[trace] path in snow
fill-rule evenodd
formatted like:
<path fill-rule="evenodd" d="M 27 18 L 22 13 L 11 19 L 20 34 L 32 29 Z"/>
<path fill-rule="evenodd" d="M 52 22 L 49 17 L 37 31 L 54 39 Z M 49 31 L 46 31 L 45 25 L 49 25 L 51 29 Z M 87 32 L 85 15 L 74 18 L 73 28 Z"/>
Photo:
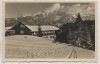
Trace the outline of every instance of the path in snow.
<path fill-rule="evenodd" d="M 6 42 L 6 46 L 5 48 L 6 50 L 5 55 L 6 53 L 6 58 L 70 58 L 68 59 L 75 58 L 88 58 L 86 59 L 90 58 L 94 58 L 94 56 L 95 56 L 93 51 L 88 50 L 72 46 L 72 45 L 61 43 L 63 44 L 57 43 L 52 43 L 52 39 L 43 38 L 34 36 L 26 35 L 18 35 L 14 36 L 10 36 L 6 37 L 5 42 Z"/>

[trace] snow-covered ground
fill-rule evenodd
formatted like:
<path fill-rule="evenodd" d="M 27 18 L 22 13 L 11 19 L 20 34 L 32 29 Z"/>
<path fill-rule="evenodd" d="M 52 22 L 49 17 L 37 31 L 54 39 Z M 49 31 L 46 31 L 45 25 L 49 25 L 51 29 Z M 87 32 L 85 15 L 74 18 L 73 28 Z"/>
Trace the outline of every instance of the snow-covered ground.
<path fill-rule="evenodd" d="M 27 35 L 15 35 L 13 36 L 7 36 L 5 39 L 6 44 L 5 45 L 5 54 L 6 58 L 70 58 L 68 59 L 73 58 L 75 58 L 88 59 L 88 58 L 91 59 L 89 58 L 94 59 L 95 57 L 95 52 L 93 51 L 88 50 L 77 47 L 75 47 L 69 44 L 61 43 L 63 44 L 56 42 L 58 43 L 52 43 L 52 40 L 54 39 L 44 38 L 43 36 L 43 38 L 35 36 Z"/>

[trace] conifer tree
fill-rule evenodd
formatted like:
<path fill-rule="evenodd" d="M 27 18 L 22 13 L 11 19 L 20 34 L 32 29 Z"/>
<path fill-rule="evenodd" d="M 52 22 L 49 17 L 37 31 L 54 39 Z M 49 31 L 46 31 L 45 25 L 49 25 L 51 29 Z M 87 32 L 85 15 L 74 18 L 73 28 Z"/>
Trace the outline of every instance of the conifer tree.
<path fill-rule="evenodd" d="M 40 24 L 39 23 L 38 32 L 37 36 L 42 37 L 43 35 Z"/>

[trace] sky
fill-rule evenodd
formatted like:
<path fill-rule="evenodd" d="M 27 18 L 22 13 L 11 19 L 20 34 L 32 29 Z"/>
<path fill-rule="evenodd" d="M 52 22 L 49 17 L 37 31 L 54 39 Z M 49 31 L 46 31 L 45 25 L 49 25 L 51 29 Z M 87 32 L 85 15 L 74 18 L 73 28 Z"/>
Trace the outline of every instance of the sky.
<path fill-rule="evenodd" d="M 74 14 L 78 13 L 78 12 L 82 14 L 82 15 L 95 14 L 95 4 L 93 3 L 5 3 L 5 16 L 6 18 L 17 17 L 23 15 L 27 16 L 30 15 L 28 16 L 33 15 L 33 16 L 37 14 L 43 13 L 47 14 L 52 13 L 56 11 L 66 12 L 64 13 L 69 14 Z"/>

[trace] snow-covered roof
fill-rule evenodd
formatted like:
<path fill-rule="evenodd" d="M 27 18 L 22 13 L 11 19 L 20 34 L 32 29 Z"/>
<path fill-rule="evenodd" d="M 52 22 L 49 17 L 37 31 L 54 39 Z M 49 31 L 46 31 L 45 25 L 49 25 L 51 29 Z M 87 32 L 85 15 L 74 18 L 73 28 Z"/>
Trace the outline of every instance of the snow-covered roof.
<path fill-rule="evenodd" d="M 57 30 L 60 29 L 54 26 L 48 25 L 43 25 L 45 26 L 41 26 L 41 30 L 44 31 L 53 30 Z M 31 26 L 33 25 L 24 25 L 27 27 L 32 31 L 38 31 L 38 27 L 40 26 L 35 25 Z M 13 27 L 5 27 L 6 32 L 7 31 Z"/>
<path fill-rule="evenodd" d="M 5 27 L 5 29 L 6 31 L 12 28 L 13 27 Z"/>
<path fill-rule="evenodd" d="M 45 26 L 41 26 L 41 30 L 43 31 L 52 30 L 56 30 L 60 29 L 54 26 L 48 25 L 43 25 Z M 26 25 L 26 28 L 27 26 L 30 30 L 34 31 L 38 31 L 38 27 L 40 26 L 34 26 Z"/>

